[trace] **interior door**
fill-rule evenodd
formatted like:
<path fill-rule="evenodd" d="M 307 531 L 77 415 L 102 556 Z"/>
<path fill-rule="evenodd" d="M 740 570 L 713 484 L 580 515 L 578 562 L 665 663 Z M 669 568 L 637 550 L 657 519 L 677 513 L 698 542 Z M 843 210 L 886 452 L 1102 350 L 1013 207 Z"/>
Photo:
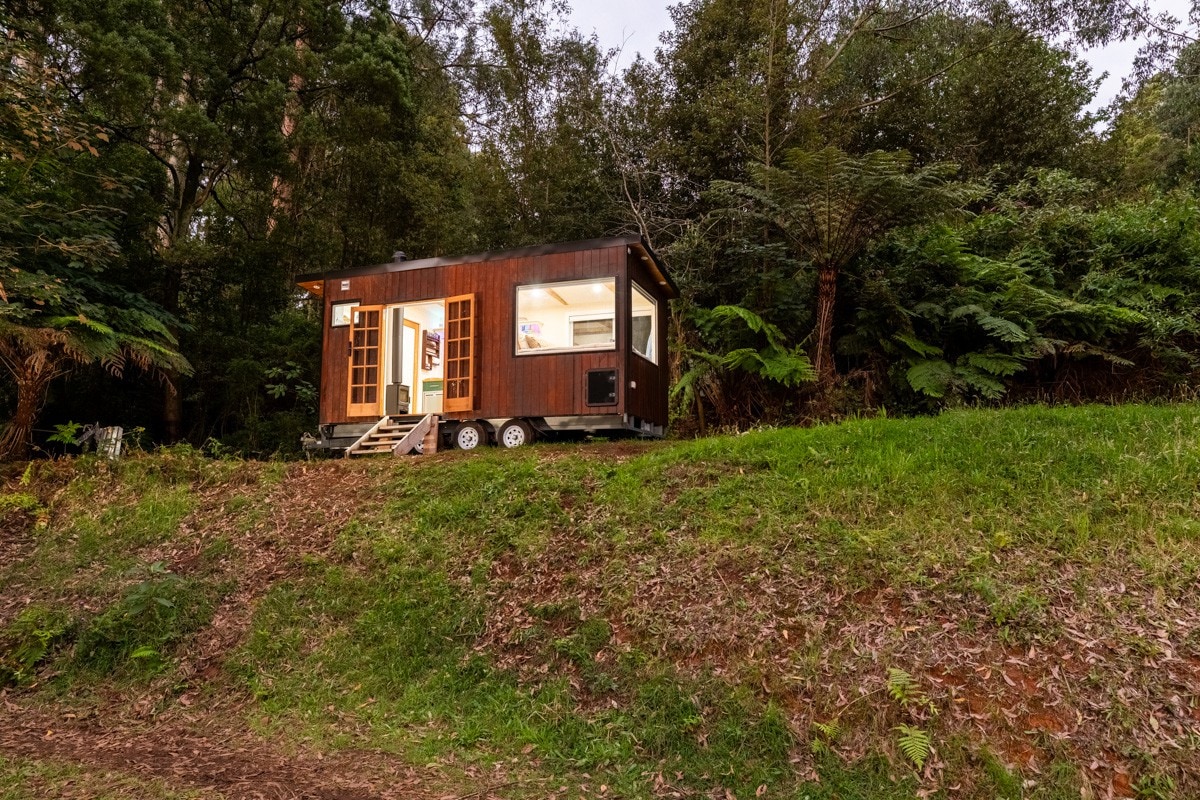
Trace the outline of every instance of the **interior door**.
<path fill-rule="evenodd" d="M 476 349 L 476 295 L 470 294 L 447 298 L 445 302 L 444 377 L 443 409 L 447 412 L 460 412 L 475 410 L 476 379 L 478 364 Z"/>
<path fill-rule="evenodd" d="M 426 413 L 421 406 L 421 400 L 418 368 L 420 363 L 418 341 L 421 328 L 419 323 L 406 318 L 403 322 L 403 329 L 401 345 L 405 354 L 404 358 L 403 383 L 409 387 L 410 413 Z"/>
<path fill-rule="evenodd" d="M 381 413 L 382 358 L 381 353 L 383 310 L 381 306 L 362 306 L 353 308 L 350 327 L 347 412 L 347 417 L 379 417 Z"/>

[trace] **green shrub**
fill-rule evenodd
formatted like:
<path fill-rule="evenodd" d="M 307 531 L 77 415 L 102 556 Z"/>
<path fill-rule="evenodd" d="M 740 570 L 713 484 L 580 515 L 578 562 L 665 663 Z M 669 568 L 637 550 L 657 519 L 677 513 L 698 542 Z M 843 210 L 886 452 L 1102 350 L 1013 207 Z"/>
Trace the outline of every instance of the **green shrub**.
<path fill-rule="evenodd" d="M 74 657 L 74 665 L 82 671 L 100 674 L 116 673 L 137 677 L 147 677 L 161 671 L 167 663 L 173 647 L 209 621 L 217 598 L 214 588 L 200 581 L 180 577 L 166 570 L 159 562 L 147 568 L 147 578 L 131 588 L 118 603 L 97 617 L 81 632 Z"/>
<path fill-rule="evenodd" d="M 37 668 L 54 649 L 70 641 L 77 627 L 66 611 L 39 606 L 33 606 L 25 610 L 8 626 L 0 634 L 0 685 L 18 685 L 28 682 L 36 672 Z"/>
<path fill-rule="evenodd" d="M 26 493 L 0 494 L 0 512 L 2 512 L 14 509 L 30 513 L 35 513 L 43 507 L 34 495 Z"/>

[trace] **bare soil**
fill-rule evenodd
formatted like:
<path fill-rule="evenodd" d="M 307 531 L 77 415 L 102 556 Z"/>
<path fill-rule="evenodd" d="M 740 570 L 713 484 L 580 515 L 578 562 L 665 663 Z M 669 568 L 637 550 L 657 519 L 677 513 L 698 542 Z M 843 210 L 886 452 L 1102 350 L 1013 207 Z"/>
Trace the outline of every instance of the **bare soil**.
<path fill-rule="evenodd" d="M 390 798 L 431 798 L 436 796 L 416 769 L 384 754 L 343 751 L 327 754 L 311 750 L 281 750 L 245 732 L 223 728 L 217 720 L 198 716 L 148 722 L 119 718 L 110 713 L 81 720 L 46 708 L 23 705 L 6 698 L 0 720 L 0 751 L 5 757 L 64 763 L 81 767 L 87 772 L 114 773 L 159 780 L 176 789 L 200 791 L 206 797 L 254 800 L 386 800 Z"/>

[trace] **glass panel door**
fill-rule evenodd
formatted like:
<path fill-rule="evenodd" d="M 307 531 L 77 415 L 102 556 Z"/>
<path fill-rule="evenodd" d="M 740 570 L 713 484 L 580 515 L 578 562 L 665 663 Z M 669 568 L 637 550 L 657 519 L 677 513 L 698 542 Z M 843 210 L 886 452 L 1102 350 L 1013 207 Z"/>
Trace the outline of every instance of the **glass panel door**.
<path fill-rule="evenodd" d="M 382 307 L 356 307 L 351 314 L 350 338 L 348 351 L 349 365 L 347 417 L 379 417 L 381 413 L 381 394 L 382 374 L 381 363 L 382 321 Z"/>
<path fill-rule="evenodd" d="M 475 379 L 477 364 L 475 349 L 475 294 L 446 298 L 445 330 L 444 383 L 443 407 L 445 411 L 470 411 L 475 409 Z"/>

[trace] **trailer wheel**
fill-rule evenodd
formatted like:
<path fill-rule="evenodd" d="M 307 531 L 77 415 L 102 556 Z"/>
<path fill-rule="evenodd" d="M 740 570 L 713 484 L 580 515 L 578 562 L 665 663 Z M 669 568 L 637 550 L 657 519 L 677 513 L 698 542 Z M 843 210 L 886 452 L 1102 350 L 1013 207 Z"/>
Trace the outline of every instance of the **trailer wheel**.
<path fill-rule="evenodd" d="M 509 449 L 530 444 L 534 438 L 534 432 L 532 426 L 526 421 L 522 419 L 513 419 L 503 423 L 496 435 L 497 444 L 502 448 Z"/>
<path fill-rule="evenodd" d="M 487 431 L 480 422 L 468 421 L 460 424 L 455 430 L 452 436 L 452 441 L 455 448 L 462 450 L 473 450 L 485 445 L 487 441 Z"/>

